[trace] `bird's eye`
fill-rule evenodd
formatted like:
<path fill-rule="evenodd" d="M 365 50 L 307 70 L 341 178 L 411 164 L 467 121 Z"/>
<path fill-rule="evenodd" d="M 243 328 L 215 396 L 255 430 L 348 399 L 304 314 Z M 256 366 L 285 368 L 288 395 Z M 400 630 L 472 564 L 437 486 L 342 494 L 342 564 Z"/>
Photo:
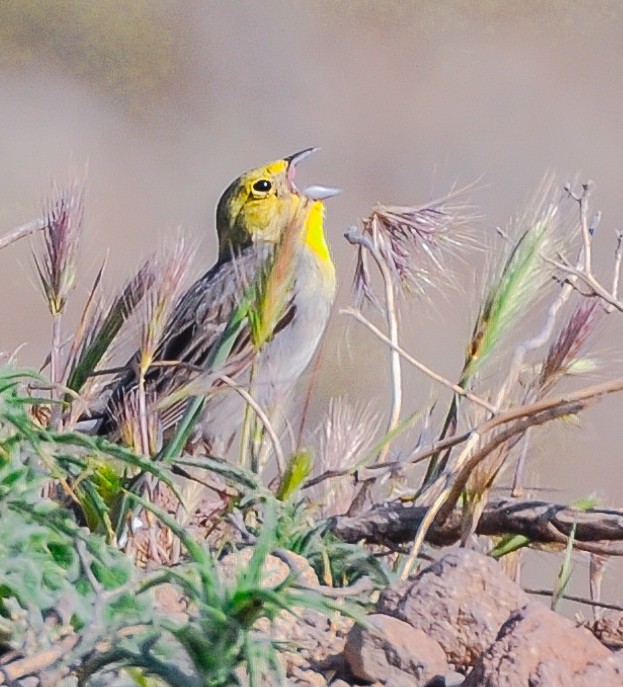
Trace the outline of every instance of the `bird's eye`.
<path fill-rule="evenodd" d="M 272 189 L 272 185 L 270 181 L 266 179 L 261 179 L 254 183 L 252 187 L 254 191 L 261 193 L 268 193 Z"/>

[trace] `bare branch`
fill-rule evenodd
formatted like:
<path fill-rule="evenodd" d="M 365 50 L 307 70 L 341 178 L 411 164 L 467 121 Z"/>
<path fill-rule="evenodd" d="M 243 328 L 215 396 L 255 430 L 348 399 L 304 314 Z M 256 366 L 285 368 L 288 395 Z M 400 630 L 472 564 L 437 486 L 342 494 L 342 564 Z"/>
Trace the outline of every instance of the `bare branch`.
<path fill-rule="evenodd" d="M 565 190 L 568 195 L 578 203 L 580 218 L 580 226 L 582 234 L 583 246 L 583 261 L 584 263 L 583 270 L 586 276 L 594 281 L 592 270 L 592 232 L 588 222 L 588 200 L 594 188 L 594 183 L 590 180 L 582 184 L 582 192 L 579 194 L 574 193 L 569 182 L 565 186 Z"/>
<path fill-rule="evenodd" d="M 22 238 L 32 234 L 37 231 L 43 230 L 47 225 L 47 220 L 44 218 L 40 218 L 29 222 L 0 237 L 0 250 L 8 246 Z"/>
<path fill-rule="evenodd" d="M 623 612 L 623 606 L 615 604 L 611 604 L 603 602 L 567 594 L 562 594 L 560 598 L 571 601 L 599 608 L 604 609 Z M 539 589 L 529 589 L 527 588 L 523 590 L 529 594 L 551 597 L 553 593 L 553 590 Z"/>
<path fill-rule="evenodd" d="M 488 536 L 521 535 L 527 537 L 533 545 L 555 545 L 564 546 L 574 524 L 576 525 L 575 548 L 582 550 L 595 550 L 612 555 L 623 556 L 623 510 L 605 509 L 590 509 L 584 510 L 550 502 L 529 500 L 525 501 L 508 498 L 492 501 L 486 506 L 476 528 L 476 534 Z M 354 543 L 363 540 L 372 544 L 398 545 L 408 543 L 420 529 L 430 510 L 423 506 L 411 506 L 397 502 L 386 505 L 378 506 L 357 517 L 339 517 L 331 520 L 330 529 L 345 542 Z M 461 536 L 463 515 L 461 508 L 455 508 L 443 522 L 436 518 L 426 534 L 426 542 L 436 546 L 449 546 L 459 541 Z"/>
<path fill-rule="evenodd" d="M 547 262 L 563 272 L 575 277 L 584 283 L 594 294 L 602 299 L 613 308 L 623 313 L 623 301 L 616 298 L 591 275 L 587 274 L 582 270 L 572 266 L 565 261 L 558 261 L 544 256 L 543 259 Z"/>
<path fill-rule="evenodd" d="M 528 408 L 523 407 L 493 418 L 479 426 L 471 435 L 465 447 L 455 462 L 432 482 L 425 487 L 420 495 L 430 505 L 415 536 L 410 553 L 403 562 L 401 573 L 401 579 L 407 578 L 416 561 L 426 537 L 427 531 L 438 517 L 441 521 L 448 517 L 459 497 L 472 471 L 496 448 L 513 437 L 525 432 L 529 427 L 547 422 L 558 417 L 576 413 L 584 408 L 589 400 L 605 394 L 613 393 L 623 389 L 623 378 L 618 378 L 568 394 L 561 398 L 539 401 Z M 518 411 L 520 419 L 515 424 L 499 433 L 482 447 L 478 448 L 483 437 L 502 422 L 511 421 Z"/>

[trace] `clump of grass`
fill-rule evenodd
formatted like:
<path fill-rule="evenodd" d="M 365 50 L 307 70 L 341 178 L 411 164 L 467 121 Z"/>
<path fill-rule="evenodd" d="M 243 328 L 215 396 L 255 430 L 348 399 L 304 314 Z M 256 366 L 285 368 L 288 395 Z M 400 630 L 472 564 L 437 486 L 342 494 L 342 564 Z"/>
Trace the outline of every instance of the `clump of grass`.
<path fill-rule="evenodd" d="M 84 192 L 78 184 L 74 184 L 67 191 L 61 192 L 45 213 L 45 226 L 43 232 L 43 254 L 35 257 L 35 263 L 52 319 L 52 341 L 50 357 L 50 376 L 53 387 L 52 398 L 59 399 L 58 387 L 61 383 L 64 373 L 61 356 L 62 336 L 62 318 L 70 293 L 76 283 L 77 254 L 83 227 L 84 209 Z M 60 407 L 54 406 L 52 421 L 56 427 L 60 421 Z"/>

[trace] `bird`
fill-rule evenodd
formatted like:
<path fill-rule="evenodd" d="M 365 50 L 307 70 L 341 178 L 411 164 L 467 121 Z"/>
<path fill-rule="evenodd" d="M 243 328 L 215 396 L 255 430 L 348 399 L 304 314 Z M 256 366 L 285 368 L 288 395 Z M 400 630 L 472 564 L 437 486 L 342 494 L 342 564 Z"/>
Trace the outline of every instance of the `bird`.
<path fill-rule="evenodd" d="M 224 387 L 225 378 L 249 391 L 259 406 L 275 413 L 313 358 L 328 322 L 336 292 L 336 272 L 324 231 L 325 209 L 323 201 L 340 191 L 331 187 L 313 186 L 302 191 L 294 184 L 297 165 L 317 148 L 309 148 L 244 173 L 227 186 L 216 207 L 217 262 L 186 291 L 175 306 L 157 348 L 154 363 L 144 376 L 144 388 L 156 415 L 161 437 L 178 425 L 192 397 L 205 394 L 205 404 L 195 433 L 205 449 L 214 455 L 226 454 L 243 421 L 246 406 L 240 395 Z M 97 434 L 110 435 L 119 431 L 120 407 L 138 388 L 138 366 L 130 361 L 112 387 Z M 236 321 L 237 327 L 227 347 L 222 342 Z"/>

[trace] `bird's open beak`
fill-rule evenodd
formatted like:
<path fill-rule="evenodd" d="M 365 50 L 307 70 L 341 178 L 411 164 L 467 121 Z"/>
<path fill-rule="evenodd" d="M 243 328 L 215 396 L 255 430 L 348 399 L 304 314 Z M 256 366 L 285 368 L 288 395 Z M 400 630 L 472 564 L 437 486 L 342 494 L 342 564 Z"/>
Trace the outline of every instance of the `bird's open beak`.
<path fill-rule="evenodd" d="M 311 154 L 319 150 L 317 147 L 310 147 L 284 158 L 288 165 L 287 172 L 287 180 L 290 187 L 293 192 L 301 194 L 313 200 L 323 200 L 338 194 L 342 191 L 336 188 L 318 185 L 313 185 L 306 188 L 302 191 L 299 191 L 294 182 L 294 178 L 296 173 L 297 164 Z"/>

